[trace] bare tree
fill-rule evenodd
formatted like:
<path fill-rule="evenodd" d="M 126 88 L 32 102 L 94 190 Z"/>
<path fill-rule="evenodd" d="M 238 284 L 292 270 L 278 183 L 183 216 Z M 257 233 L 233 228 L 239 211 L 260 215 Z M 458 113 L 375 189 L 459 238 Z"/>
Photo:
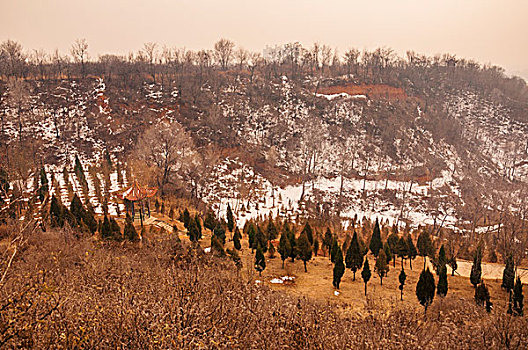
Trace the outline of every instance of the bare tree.
<path fill-rule="evenodd" d="M 3 57 L 6 62 L 4 70 L 6 77 L 22 77 L 22 69 L 24 64 L 25 56 L 22 50 L 22 47 L 20 43 L 8 39 L 0 44 L 0 56 Z"/>
<path fill-rule="evenodd" d="M 156 82 L 156 78 L 155 65 L 158 53 L 157 50 L 157 44 L 152 42 L 146 42 L 143 47 L 142 52 L 143 52 L 147 62 L 149 66 L 149 70 L 152 77 L 154 81 L 154 83 Z"/>
<path fill-rule="evenodd" d="M 73 42 L 70 52 L 75 62 L 80 63 L 81 67 L 81 74 L 84 79 L 86 73 L 85 70 L 85 64 L 88 59 L 88 44 L 86 40 L 87 39 L 78 39 Z"/>
<path fill-rule="evenodd" d="M 181 125 L 176 122 L 171 122 L 163 121 L 147 129 L 140 139 L 137 146 L 136 153 L 139 159 L 145 162 L 147 166 L 155 167 L 155 176 L 162 195 L 165 195 L 165 186 L 170 183 L 175 184 L 177 180 L 183 178 L 185 169 L 192 160 L 194 153 L 194 148 L 192 140 Z"/>
<path fill-rule="evenodd" d="M 216 42 L 214 46 L 215 55 L 216 61 L 220 63 L 221 68 L 224 70 L 228 67 L 233 55 L 233 51 L 235 46 L 234 42 L 223 38 Z"/>

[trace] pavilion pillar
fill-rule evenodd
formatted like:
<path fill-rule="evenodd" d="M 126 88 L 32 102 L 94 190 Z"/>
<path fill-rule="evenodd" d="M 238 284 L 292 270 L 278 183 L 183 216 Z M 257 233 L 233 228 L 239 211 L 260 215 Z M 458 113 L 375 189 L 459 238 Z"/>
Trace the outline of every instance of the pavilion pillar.
<path fill-rule="evenodd" d="M 143 229 L 143 217 L 144 213 L 143 200 L 140 200 L 140 216 L 141 226 Z"/>

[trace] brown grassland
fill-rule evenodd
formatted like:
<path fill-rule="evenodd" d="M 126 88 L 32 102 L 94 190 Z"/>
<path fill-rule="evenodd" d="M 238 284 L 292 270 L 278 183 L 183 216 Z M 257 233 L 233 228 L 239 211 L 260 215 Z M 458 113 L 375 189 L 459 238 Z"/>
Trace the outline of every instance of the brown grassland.
<path fill-rule="evenodd" d="M 492 299 L 497 307 L 489 314 L 472 302 L 472 288 L 467 279 L 449 277 L 450 291 L 443 302 L 436 300 L 425 317 L 415 298 L 414 289 L 421 261 L 415 260 L 413 273 L 409 273 L 403 302 L 399 302 L 399 292 L 396 287 L 397 271 L 391 270 L 382 288 L 374 275 L 369 285 L 369 298 L 364 297 L 362 280 L 351 281 L 352 274 L 347 270 L 343 281 L 340 296 L 334 296 L 331 284 L 331 267 L 327 258 L 319 257 L 308 263 L 308 273 L 304 272 L 301 262 L 287 263 L 284 271 L 279 257 L 267 260 L 268 266 L 260 278 L 253 268 L 253 258 L 244 238 L 242 253 L 243 267 L 238 269 L 232 261 L 192 246 L 182 232 L 179 243 L 174 234 L 148 232 L 141 244 L 104 242 L 92 237 L 80 237 L 69 229 L 22 234 L 27 240 L 20 249 L 0 286 L 0 348 L 72 348 L 167 349 L 326 349 L 433 348 L 446 349 L 509 348 L 524 349 L 528 343 L 528 324 L 526 317 L 514 318 L 506 315 L 500 301 L 504 296 L 497 283 L 490 283 Z M 295 284 L 280 286 L 254 282 L 285 274 L 296 276 Z M 209 246 L 209 234 L 200 241 L 203 247 Z M 4 272 L 7 260 L 4 253 L 1 267 Z"/>

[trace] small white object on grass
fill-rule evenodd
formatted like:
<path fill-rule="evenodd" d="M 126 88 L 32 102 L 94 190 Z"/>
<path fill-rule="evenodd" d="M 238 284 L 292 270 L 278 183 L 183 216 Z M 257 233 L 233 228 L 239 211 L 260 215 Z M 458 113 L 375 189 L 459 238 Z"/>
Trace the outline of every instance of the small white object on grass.
<path fill-rule="evenodd" d="M 335 296 L 339 296 L 340 292 L 336 291 L 334 291 L 334 294 Z"/>
<path fill-rule="evenodd" d="M 211 251 L 211 247 L 208 247 L 204 249 L 205 254 L 206 253 L 210 253 Z"/>

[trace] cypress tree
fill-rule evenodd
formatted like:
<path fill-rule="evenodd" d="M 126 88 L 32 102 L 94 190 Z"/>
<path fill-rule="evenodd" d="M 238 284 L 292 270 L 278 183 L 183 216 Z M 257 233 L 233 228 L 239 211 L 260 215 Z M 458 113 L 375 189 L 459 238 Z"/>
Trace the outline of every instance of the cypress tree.
<path fill-rule="evenodd" d="M 514 262 L 512 254 L 509 254 L 505 262 L 506 264 L 503 273 L 503 275 L 501 287 L 505 289 L 509 292 L 514 288 L 515 279 Z"/>
<path fill-rule="evenodd" d="M 333 284 L 334 288 L 339 289 L 340 283 L 345 271 L 345 267 L 343 263 L 343 255 L 340 247 L 338 245 L 337 253 L 336 251 L 335 258 L 335 263 L 333 271 Z"/>
<path fill-rule="evenodd" d="M 356 234 L 355 230 L 350 244 L 347 250 L 345 261 L 346 263 L 346 267 L 350 269 L 353 273 L 353 281 L 355 281 L 355 273 L 361 268 L 363 261 L 363 256 L 361 253 L 358 241 L 357 232 Z"/>
<path fill-rule="evenodd" d="M 416 288 L 416 295 L 421 305 L 425 307 L 424 315 L 425 315 L 429 306 L 433 301 L 435 293 L 435 281 L 433 276 L 428 267 L 421 272 Z"/>
<path fill-rule="evenodd" d="M 252 253 L 256 247 L 255 240 L 256 242 L 256 231 L 255 227 L 253 223 L 249 223 L 247 234 L 248 234 L 249 247 L 252 249 Z"/>
<path fill-rule="evenodd" d="M 44 166 L 42 167 L 40 171 L 40 180 L 39 178 L 40 185 L 38 191 L 39 201 L 43 202 L 45 197 L 48 195 L 49 190 L 49 186 L 47 177 Z"/>
<path fill-rule="evenodd" d="M 184 227 L 187 229 L 189 229 L 190 219 L 190 214 L 187 208 L 185 208 L 183 212 L 183 216 L 182 216 Z M 162 211 L 163 213 L 163 208 Z"/>
<path fill-rule="evenodd" d="M 407 240 L 403 238 L 405 237 L 400 237 L 398 242 L 397 249 L 397 254 L 399 258 L 401 258 L 402 263 L 402 267 L 404 264 L 404 259 L 407 258 L 409 250 L 408 247 Z"/>
<path fill-rule="evenodd" d="M 416 258 L 417 254 L 417 250 L 416 247 L 413 242 L 411 235 L 409 235 L 411 234 L 407 235 L 407 239 L 408 255 L 410 268 L 412 271 L 412 261 Z"/>
<path fill-rule="evenodd" d="M 307 237 L 310 244 L 311 246 L 313 243 L 313 231 L 309 223 L 310 222 L 306 222 L 304 227 L 301 233 L 302 234 L 306 234 Z"/>
<path fill-rule="evenodd" d="M 399 278 L 399 284 L 400 282 L 399 288 L 401 292 L 401 301 L 403 301 L 403 291 L 406 279 L 406 274 L 405 274 L 403 266 L 402 265 L 401 273 L 400 271 Z"/>
<path fill-rule="evenodd" d="M 492 304 L 490 300 L 490 296 L 489 291 L 487 287 L 484 283 L 480 283 L 475 289 L 475 300 L 477 305 L 481 306 L 485 306 L 487 311 L 490 312 Z"/>
<path fill-rule="evenodd" d="M 104 218 L 101 228 L 101 237 L 104 239 L 108 239 L 112 238 L 112 233 L 110 225 L 110 222 L 107 215 L 105 215 Z"/>
<path fill-rule="evenodd" d="M 310 243 L 306 233 L 304 231 L 299 237 L 297 241 L 297 254 L 299 258 L 303 261 L 304 265 L 305 272 L 307 272 L 307 268 L 306 264 L 312 257 L 312 247 Z"/>
<path fill-rule="evenodd" d="M 433 251 L 433 247 L 431 239 L 429 234 L 427 230 L 423 230 L 418 237 L 417 246 L 420 256 L 424 257 L 423 258 L 424 264 L 424 271 L 426 267 L 426 258 L 427 256 L 431 256 Z"/>
<path fill-rule="evenodd" d="M 331 262 L 334 263 L 335 263 L 336 256 L 338 251 L 340 248 L 336 237 L 334 237 L 333 240 L 332 247 L 330 252 L 331 258 Z"/>
<path fill-rule="evenodd" d="M 376 257 L 378 256 L 380 249 L 382 249 L 381 233 L 378 220 L 376 217 L 376 221 L 375 224 L 369 245 L 370 250 L 374 255 Z"/>
<path fill-rule="evenodd" d="M 523 288 L 521 280 L 518 276 L 517 278 L 513 290 L 513 314 L 516 316 L 523 316 L 523 300 L 524 298 L 522 288 Z"/>
<path fill-rule="evenodd" d="M 390 234 L 387 239 L 387 243 L 389 246 L 391 253 L 392 253 L 393 267 L 395 267 L 395 262 L 397 254 L 398 248 L 397 250 L 399 239 L 399 238 L 397 234 L 393 232 L 393 233 Z"/>
<path fill-rule="evenodd" d="M 75 216 L 77 225 L 81 225 L 80 224 L 82 220 L 85 215 L 85 210 L 82 203 L 80 199 L 77 195 L 77 193 L 75 193 L 72 199 L 70 206 L 70 212 Z"/>
<path fill-rule="evenodd" d="M 219 223 L 218 222 L 213 231 L 213 235 L 217 237 L 218 237 L 219 241 L 224 245 L 226 240 L 226 236 L 224 227 Z"/>
<path fill-rule="evenodd" d="M 331 247 L 332 249 L 333 237 L 332 233 L 329 228 L 327 228 L 323 240 L 323 251 L 325 252 L 325 256 L 326 256 L 326 252 L 330 253 Z"/>
<path fill-rule="evenodd" d="M 7 171 L 2 167 L 0 167 L 0 204 L 4 203 L 5 201 L 4 197 L 5 195 L 7 199 L 7 194 L 10 188 L 9 176 L 8 175 Z"/>
<path fill-rule="evenodd" d="M 202 227 L 200 219 L 198 214 L 195 214 L 194 219 L 196 225 L 197 231 L 197 240 L 200 240 L 202 237 Z"/>
<path fill-rule="evenodd" d="M 189 224 L 189 228 L 187 229 L 187 233 L 190 241 L 194 243 L 198 242 L 201 237 L 201 235 L 198 228 L 195 220 L 190 220 Z M 212 237 L 215 236 L 213 233 Z"/>
<path fill-rule="evenodd" d="M 137 232 L 133 224 L 133 221 L 130 215 L 127 213 L 126 217 L 125 222 L 124 232 L 123 233 L 125 238 L 129 241 L 134 242 L 139 241 L 139 237 Z"/>
<path fill-rule="evenodd" d="M 278 231 L 273 221 L 270 216 L 268 223 L 266 231 L 268 239 L 269 240 L 275 240 L 278 236 Z"/>
<path fill-rule="evenodd" d="M 273 245 L 272 241 L 268 241 L 268 247 L 267 249 L 269 258 L 272 259 L 276 256 L 275 255 L 276 250 L 274 244 Z"/>
<path fill-rule="evenodd" d="M 296 243 L 295 232 L 294 234 L 293 230 L 289 229 L 289 225 L 287 228 L 287 236 L 290 242 L 291 250 L 290 249 L 290 254 L 291 262 L 294 262 L 295 257 L 296 259 L 297 250 L 296 246 L 297 242 Z"/>
<path fill-rule="evenodd" d="M 378 257 L 376 259 L 375 270 L 380 278 L 380 282 L 382 286 L 382 284 L 383 278 L 388 275 L 387 274 L 389 270 L 389 266 L 387 260 L 384 250 L 380 249 Z"/>
<path fill-rule="evenodd" d="M 480 244 L 474 254 L 474 258 L 472 268 L 471 267 L 470 280 L 471 284 L 473 284 L 474 288 L 478 288 L 477 287 L 481 282 L 481 276 L 482 272 L 481 265 L 482 254 L 481 249 L 481 248 Z"/>
<path fill-rule="evenodd" d="M 97 230 L 97 222 L 95 218 L 95 213 L 92 206 L 91 205 L 87 205 L 87 209 L 84 211 L 84 215 L 83 220 L 86 224 L 91 234 L 95 234 Z"/>
<path fill-rule="evenodd" d="M 282 268 L 284 268 L 284 263 L 287 258 L 290 257 L 291 253 L 291 245 L 289 240 L 287 237 L 286 233 L 283 232 L 280 239 L 279 244 L 279 248 L 278 250 L 281 257 L 282 263 Z"/>
<path fill-rule="evenodd" d="M 267 244 L 268 240 L 266 236 L 260 226 L 257 226 L 256 240 L 256 244 L 261 246 L 262 249 L 264 253 L 267 251 Z"/>
<path fill-rule="evenodd" d="M 111 236 L 112 238 L 118 241 L 121 241 L 123 237 L 122 238 L 121 230 L 118 224 L 114 218 L 111 218 L 110 220 L 110 224 Z"/>
<path fill-rule="evenodd" d="M 234 246 L 236 250 L 241 250 L 241 241 L 240 241 L 242 237 L 239 229 L 237 228 L 239 227 L 235 227 L 235 231 L 234 233 L 233 240 Z"/>
<path fill-rule="evenodd" d="M 365 297 L 367 294 L 367 284 L 371 277 L 371 273 L 369 265 L 368 258 L 365 258 L 365 260 L 361 274 L 362 278 L 364 282 L 365 288 Z"/>
<path fill-rule="evenodd" d="M 436 266 L 437 266 L 437 273 L 440 274 L 442 268 L 446 267 L 447 261 L 447 259 L 445 249 L 443 243 L 439 251 L 438 258 Z"/>
<path fill-rule="evenodd" d="M 261 272 L 266 268 L 266 264 L 264 255 L 262 249 L 260 245 L 257 245 L 255 259 L 255 269 L 259 272 L 259 276 L 261 276 Z"/>
<path fill-rule="evenodd" d="M 319 239 L 317 238 L 314 239 L 313 248 L 313 252 L 316 257 L 318 256 L 319 248 Z"/>
<path fill-rule="evenodd" d="M 440 267 L 438 284 L 437 285 L 437 295 L 444 297 L 447 295 L 448 289 L 447 272 L 447 268 L 445 264 L 444 265 Z"/>
<path fill-rule="evenodd" d="M 387 264 L 389 264 L 393 257 L 389 244 L 386 242 L 384 245 L 384 250 L 387 260 Z"/>
<path fill-rule="evenodd" d="M 228 203 L 226 216 L 227 218 L 227 227 L 230 232 L 231 232 L 234 230 L 235 224 L 233 213 L 229 203 Z"/>
<path fill-rule="evenodd" d="M 222 257 L 226 255 L 224 249 L 223 245 L 221 241 L 218 236 L 214 235 L 212 235 L 211 238 L 211 251 L 215 254 Z"/>
<path fill-rule="evenodd" d="M 60 204 L 56 196 L 54 195 L 53 195 L 51 200 L 50 207 L 50 211 L 49 215 L 50 219 L 50 223 L 51 227 L 63 227 L 64 225 L 64 221 L 63 212 Z"/>
<path fill-rule="evenodd" d="M 211 211 L 208 211 L 208 212 L 206 215 L 204 222 L 204 227 L 208 228 L 211 231 L 213 231 L 216 225 L 216 219 L 214 215 Z"/>

